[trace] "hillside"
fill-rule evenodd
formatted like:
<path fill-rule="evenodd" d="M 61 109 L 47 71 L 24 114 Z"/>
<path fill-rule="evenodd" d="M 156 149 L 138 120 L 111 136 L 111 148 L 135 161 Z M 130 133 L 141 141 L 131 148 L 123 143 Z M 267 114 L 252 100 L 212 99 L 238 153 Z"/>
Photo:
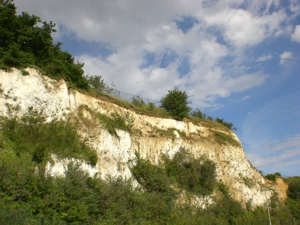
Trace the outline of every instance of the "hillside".
<path fill-rule="evenodd" d="M 105 94 L 90 81 L 110 89 L 97 78 L 84 76 L 83 64 L 76 62 L 70 53 L 62 51 L 60 42 L 54 44 L 52 38 L 55 26 L 53 22 L 43 22 L 39 17 L 25 12 L 17 16 L 16 7 L 12 0 L 0 1 L 0 207 L 0 224 L 147 224 L 243 224 L 250 223 L 265 224 L 268 217 L 266 206 L 270 209 L 271 217 L 274 224 L 289 224 L 293 219 L 289 210 L 283 203 L 288 196 L 288 204 L 294 216 L 298 219 L 298 183 L 291 182 L 291 189 L 281 179 L 272 174 L 273 182 L 266 179 L 253 167 L 246 157 L 240 141 L 233 131 L 233 124 L 217 118 L 216 122 L 202 117 L 198 118 L 182 114 L 176 120 L 172 119 L 171 114 L 150 104 L 146 111 L 132 104 Z"/>
<path fill-rule="evenodd" d="M 142 158 L 147 158 L 153 163 L 158 163 L 162 153 L 172 157 L 181 148 L 190 150 L 194 156 L 205 155 L 217 164 L 217 179 L 223 181 L 229 188 L 234 198 L 244 203 L 251 202 L 253 206 L 262 205 L 265 201 L 264 193 L 265 185 L 263 177 L 248 161 L 237 137 L 232 131 L 213 123 L 209 124 L 202 123 L 196 124 L 190 121 L 177 121 L 172 119 L 158 118 L 142 115 L 109 102 L 97 99 L 68 88 L 63 80 L 56 81 L 41 75 L 34 69 L 27 69 L 29 75 L 23 76 L 20 71 L 15 70 L 8 72 L 1 71 L 0 80 L 2 92 L 1 97 L 1 116 L 8 117 L 25 115 L 29 108 L 42 112 L 48 122 L 57 119 L 66 120 L 70 118 L 79 125 L 80 134 L 92 148 L 96 150 L 98 158 L 96 169 L 103 178 L 108 175 L 117 176 L 128 179 L 132 176 L 128 167 L 128 162 L 135 158 L 135 151 L 139 151 Z M 97 118 L 97 114 L 109 115 L 116 112 L 120 115 L 128 115 L 133 120 L 132 132 L 127 132 L 121 129 L 116 130 L 117 135 L 111 134 Z M 55 164 L 50 170 L 54 173 L 64 174 Z M 219 133 L 224 134 L 219 141 L 215 141 Z M 226 139 L 230 140 L 232 144 L 228 143 Z"/>
<path fill-rule="evenodd" d="M 205 173 L 210 173 L 213 177 L 205 181 L 212 183 L 202 184 L 206 189 L 182 185 L 179 181 L 167 184 L 163 190 L 177 191 L 177 202 L 181 204 L 188 201 L 196 207 L 207 208 L 214 204 L 224 194 L 245 207 L 254 209 L 259 206 L 263 206 L 273 193 L 265 190 L 274 185 L 283 200 L 286 196 L 280 192 L 280 186 L 273 183 L 267 183 L 261 174 L 251 164 L 247 159 L 238 137 L 229 129 L 217 123 L 210 121 L 201 121 L 197 123 L 189 120 L 179 121 L 172 119 L 142 115 L 135 111 L 121 107 L 116 104 L 80 92 L 69 87 L 63 79 L 55 80 L 41 74 L 35 69 L 27 68 L 28 75 L 22 75 L 21 71 L 13 69 L 9 72 L 1 70 L 0 75 L 1 92 L 0 97 L 0 114 L 3 119 L 17 118 L 24 122 L 24 115 L 28 117 L 30 113 L 38 117 L 42 117 L 46 124 L 61 120 L 66 121 L 76 126 L 80 139 L 95 153 L 87 153 L 86 157 L 71 152 L 69 154 L 49 150 L 49 157 L 42 156 L 39 167 L 49 176 L 65 176 L 68 172 L 69 162 L 78 162 L 82 170 L 87 172 L 91 176 L 102 180 L 113 179 L 132 180 L 135 187 L 149 188 L 153 183 L 157 182 L 156 178 L 149 183 L 144 175 L 135 168 L 154 168 L 153 173 L 158 170 L 162 173 L 157 175 L 163 177 L 163 170 L 159 169 L 155 165 L 160 166 L 164 162 L 174 162 L 175 156 L 179 157 L 183 150 L 189 154 L 195 159 L 202 159 L 201 165 L 208 165 L 207 169 L 200 180 L 206 177 Z M 96 159 L 88 155 L 96 153 Z M 40 155 L 37 150 L 34 154 Z"/>

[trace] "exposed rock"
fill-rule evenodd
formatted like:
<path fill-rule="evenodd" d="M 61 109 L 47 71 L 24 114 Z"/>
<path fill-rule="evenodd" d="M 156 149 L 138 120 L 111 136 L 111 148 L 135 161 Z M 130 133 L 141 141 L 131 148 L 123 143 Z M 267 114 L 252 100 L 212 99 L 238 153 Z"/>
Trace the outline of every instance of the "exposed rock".
<path fill-rule="evenodd" d="M 229 188 L 230 194 L 237 200 L 245 204 L 249 203 L 253 206 L 262 205 L 266 200 L 265 194 L 266 184 L 262 176 L 250 163 L 247 159 L 238 137 L 232 131 L 219 129 L 218 127 L 210 128 L 200 123 L 196 124 L 188 120 L 178 121 L 171 119 L 153 117 L 141 115 L 112 103 L 98 99 L 68 88 L 64 80 L 57 81 L 42 75 L 34 69 L 28 68 L 29 75 L 23 76 L 21 72 L 15 69 L 10 72 L 0 71 L 0 115 L 5 117 L 20 116 L 28 112 L 28 108 L 32 108 L 43 113 L 48 122 L 55 119 L 65 120 L 69 118 L 81 125 L 79 132 L 82 137 L 86 139 L 88 144 L 97 151 L 98 161 L 95 169 L 91 168 L 84 164 L 86 170 L 92 175 L 98 172 L 102 177 L 111 176 L 120 176 L 127 179 L 132 177 L 129 167 L 130 161 L 135 158 L 135 151 L 139 151 L 142 158 L 146 158 L 154 163 L 158 163 L 162 154 L 166 154 L 171 157 L 181 148 L 185 148 L 196 156 L 205 155 L 216 163 L 217 169 L 217 179 L 224 182 Z M 109 115 L 113 112 L 124 114 L 129 113 L 134 120 L 134 124 L 132 128 L 135 132 L 130 133 L 122 130 L 117 130 L 117 136 L 109 133 L 99 122 L 94 115 L 98 113 Z M 216 143 L 212 137 L 214 131 L 222 132 L 234 139 L 239 145 L 221 144 Z M 64 174 L 64 165 L 68 160 L 58 160 L 53 156 L 54 165 L 49 164 L 47 169 L 50 174 Z M 159 130 L 172 129 L 171 135 L 162 135 Z M 267 199 L 273 193 L 267 192 Z M 185 133 L 185 137 L 181 136 L 181 132 Z"/>

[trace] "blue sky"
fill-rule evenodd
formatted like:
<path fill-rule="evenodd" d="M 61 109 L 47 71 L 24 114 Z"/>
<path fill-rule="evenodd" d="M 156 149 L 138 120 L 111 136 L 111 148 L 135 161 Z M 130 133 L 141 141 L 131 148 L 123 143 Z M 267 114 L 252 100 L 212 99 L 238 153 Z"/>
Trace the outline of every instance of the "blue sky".
<path fill-rule="evenodd" d="M 108 84 L 113 82 L 119 90 L 156 100 L 165 95 L 166 91 L 177 86 L 188 93 L 194 109 L 198 108 L 212 117 L 219 117 L 233 123 L 238 129 L 236 133 L 242 142 L 248 159 L 258 169 L 266 173 L 280 172 L 284 176 L 300 176 L 300 35 L 300 2 L 296 0 L 186 0 L 86 0 L 62 0 L 14 0 L 19 12 L 26 11 L 41 17 L 44 21 L 54 21 L 57 25 L 58 32 L 54 34 L 54 40 L 64 42 L 62 48 L 74 55 L 76 59 L 85 64 L 84 69 L 87 75 L 101 75 Z"/>

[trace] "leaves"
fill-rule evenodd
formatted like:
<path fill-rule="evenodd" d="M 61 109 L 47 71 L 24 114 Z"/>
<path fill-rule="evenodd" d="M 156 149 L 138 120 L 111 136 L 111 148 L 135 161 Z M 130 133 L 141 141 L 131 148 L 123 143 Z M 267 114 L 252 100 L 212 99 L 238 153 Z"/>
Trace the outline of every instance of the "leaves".
<path fill-rule="evenodd" d="M 79 63 L 75 63 L 74 58 L 70 53 L 61 51 L 61 43 L 53 44 L 52 33 L 56 32 L 55 25 L 52 21 L 48 22 L 42 22 L 38 16 L 28 14 L 27 12 L 23 12 L 20 16 L 16 14 L 16 7 L 9 1 L 2 2 L 0 8 L 0 68 L 15 67 L 21 69 L 31 66 L 37 66 L 45 73 L 49 76 L 56 78 L 65 78 L 69 83 L 75 87 L 83 89 L 88 89 L 89 87 L 87 81 L 83 76 L 83 64 Z"/>
<path fill-rule="evenodd" d="M 188 101 L 188 97 L 189 97 L 185 91 L 182 91 L 177 88 L 179 87 L 176 87 L 172 90 L 168 90 L 168 91 L 167 95 L 163 97 L 160 101 L 161 105 L 161 107 L 170 113 L 174 119 L 179 120 L 183 120 L 183 119 L 191 109 L 188 105 L 190 102 Z"/>

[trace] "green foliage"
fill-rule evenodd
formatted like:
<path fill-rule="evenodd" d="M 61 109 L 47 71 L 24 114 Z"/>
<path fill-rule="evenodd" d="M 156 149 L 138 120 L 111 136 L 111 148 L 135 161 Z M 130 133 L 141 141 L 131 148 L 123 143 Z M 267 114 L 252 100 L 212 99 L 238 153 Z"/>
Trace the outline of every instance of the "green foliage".
<path fill-rule="evenodd" d="M 234 139 L 231 135 L 226 133 L 213 130 L 211 130 L 212 134 L 212 138 L 213 137 L 215 142 L 222 145 L 228 145 L 228 144 L 230 145 L 239 147 L 240 145 L 240 143 Z"/>
<path fill-rule="evenodd" d="M 273 174 L 277 177 L 281 177 L 281 173 L 277 172 Z"/>
<path fill-rule="evenodd" d="M 300 200 L 300 180 L 294 180 L 289 184 L 288 191 L 288 196 L 292 199 L 296 200 Z"/>
<path fill-rule="evenodd" d="M 89 76 L 86 78 L 88 83 L 99 92 L 109 94 L 114 92 L 115 91 L 115 87 L 113 83 L 111 86 L 110 86 L 104 82 L 104 80 L 101 75 L 95 75 L 93 76 Z"/>
<path fill-rule="evenodd" d="M 183 131 L 181 131 L 175 128 L 168 128 L 167 130 L 163 129 L 156 128 L 155 131 L 159 133 L 160 135 L 169 136 L 173 138 L 175 137 L 174 131 L 176 131 L 180 136 L 185 138 L 186 137 L 186 133 Z"/>
<path fill-rule="evenodd" d="M 45 224 L 63 224 L 67 223 L 86 224 L 181 224 L 186 225 L 195 224 L 250 224 L 250 220 L 257 224 L 267 224 L 267 216 L 265 208 L 258 208 L 249 212 L 245 212 L 240 205 L 229 196 L 228 188 L 222 183 L 218 186 L 223 196 L 219 199 L 215 199 L 216 203 L 203 209 L 186 204 L 176 204 L 175 180 L 169 177 L 164 167 L 152 165 L 149 161 L 141 159 L 137 154 L 136 174 L 144 189 L 133 188 L 131 181 L 125 181 L 119 178 L 110 178 L 105 181 L 95 177 L 90 177 L 84 172 L 80 170 L 78 164 L 70 163 L 67 167 L 65 177 L 54 177 L 35 172 L 35 165 L 30 154 L 23 154 L 18 158 L 11 149 L 0 149 L 0 222 L 4 221 L 3 224 L 39 224 L 37 218 L 45 218 Z M 282 218 L 290 219 L 282 208 L 278 208 L 271 211 L 274 224 Z M 10 216 L 14 217 L 12 221 Z"/>
<path fill-rule="evenodd" d="M 131 99 L 131 103 L 139 107 L 141 107 L 145 105 L 145 103 L 143 99 L 138 95 L 139 96 L 136 96 Z"/>
<path fill-rule="evenodd" d="M 170 186 L 170 182 L 168 177 L 167 176 L 166 170 L 156 165 L 151 164 L 150 160 L 141 159 L 139 155 L 136 151 L 136 164 L 135 166 L 131 168 L 131 171 L 134 176 L 139 183 L 148 191 L 153 192 L 165 193 L 169 192 L 170 193 L 174 192 L 172 188 Z"/>
<path fill-rule="evenodd" d="M 167 171 L 168 176 L 176 180 L 180 187 L 194 193 L 204 195 L 208 195 L 212 193 L 214 189 L 216 182 L 216 167 L 215 163 L 205 157 L 195 158 L 187 151 L 185 149 L 181 149 L 174 155 L 173 159 L 169 159 L 169 158 L 165 156 L 163 157 L 165 170 Z"/>
<path fill-rule="evenodd" d="M 206 114 L 202 112 L 201 111 L 201 110 L 197 108 L 197 109 L 192 112 L 191 115 L 191 116 L 201 119 L 205 119 L 206 118 Z"/>
<path fill-rule="evenodd" d="M 253 181 L 253 178 L 246 177 L 241 174 L 239 174 L 240 177 L 243 181 L 247 187 L 252 188 L 256 183 L 254 179 Z"/>
<path fill-rule="evenodd" d="M 294 218 L 296 218 L 300 223 L 300 201 L 298 200 L 292 199 L 290 198 L 286 200 L 286 204 Z"/>
<path fill-rule="evenodd" d="M 52 33 L 56 32 L 55 25 L 52 21 L 48 22 L 42 22 L 38 16 L 28 14 L 27 12 L 17 15 L 15 5 L 10 1 L 4 1 L 0 7 L 0 68 L 5 69 L 12 67 L 15 67 L 21 69 L 32 66 L 36 66 L 49 76 L 57 79 L 62 78 L 66 79 L 72 86 L 83 89 L 88 89 L 88 84 L 86 80 L 83 76 L 82 64 L 74 62 L 74 58 L 69 52 L 64 52 L 60 49 L 61 43 L 53 44 Z"/>
<path fill-rule="evenodd" d="M 250 188 L 254 187 L 255 183 L 256 182 L 252 179 L 247 177 L 242 177 L 243 180 L 246 186 L 248 186 Z"/>
<path fill-rule="evenodd" d="M 300 223 L 300 177 L 298 176 L 294 176 L 296 177 L 289 177 L 284 179 L 287 184 L 288 182 L 288 189 L 287 193 L 288 195 L 288 199 L 286 200 L 286 204 L 294 218 L 296 218 L 298 223 L 296 224 Z"/>
<path fill-rule="evenodd" d="M 225 196 L 218 201 L 216 205 L 213 206 L 211 210 L 215 213 L 216 217 L 222 218 L 226 218 L 228 224 L 235 224 L 236 218 L 243 215 L 244 211 L 240 203 L 236 201 L 231 197 L 229 196 Z"/>
<path fill-rule="evenodd" d="M 0 224 L 11 225 L 29 225 L 27 224 L 34 225 L 39 225 L 43 224 L 48 225 L 64 225 L 67 223 L 65 222 L 60 220 L 54 219 L 56 220 L 48 219 L 47 219 L 43 217 L 34 216 L 29 214 L 24 213 L 23 210 L 17 209 L 12 209 L 1 204 L 0 205 Z"/>
<path fill-rule="evenodd" d="M 276 175 L 274 174 L 268 174 L 267 176 L 266 174 L 266 178 L 271 181 L 276 182 Z"/>
<path fill-rule="evenodd" d="M 148 105 L 148 110 L 150 111 L 154 111 L 156 107 L 154 103 L 153 102 L 149 102 Z"/>
<path fill-rule="evenodd" d="M 44 118 L 38 115 L 32 116 L 37 112 L 32 112 L 27 115 L 23 116 L 19 122 L 16 118 L 9 119 L 5 119 L 2 125 L 2 133 L 4 141 L 14 152 L 19 157 L 24 154 L 32 156 L 32 161 L 39 163 L 46 162 L 49 158 L 51 152 L 61 158 L 72 157 L 84 159 L 93 165 L 95 165 L 97 161 L 96 152 L 91 149 L 83 143 L 79 137 L 75 128 L 69 123 L 61 121 L 53 121 L 49 123 L 44 123 Z"/>
<path fill-rule="evenodd" d="M 110 133 L 118 137 L 116 130 L 117 129 L 123 130 L 129 132 L 130 132 L 132 127 L 134 123 L 134 120 L 130 113 L 128 113 L 128 112 L 122 115 L 116 112 L 112 113 L 111 113 L 110 117 L 105 115 L 106 114 L 98 114 L 98 118 L 99 120 L 107 130 Z"/>
<path fill-rule="evenodd" d="M 172 90 L 168 90 L 168 93 L 160 100 L 161 106 L 164 109 L 169 112 L 172 117 L 177 120 L 183 120 L 183 118 L 187 116 L 188 112 L 192 109 L 187 105 L 191 102 L 188 101 L 188 97 L 189 97 L 185 91 L 182 91 L 177 88 L 179 87 L 176 87 Z"/>
<path fill-rule="evenodd" d="M 149 191 L 166 192 L 170 193 L 174 192 L 170 187 L 171 184 L 173 184 L 192 193 L 203 195 L 207 195 L 211 194 L 214 189 L 216 182 L 216 168 L 214 163 L 204 157 L 200 158 L 195 158 L 189 153 L 186 150 L 182 149 L 176 153 L 173 159 L 170 159 L 166 156 L 163 157 L 163 163 L 161 166 L 153 165 L 147 160 L 141 159 L 137 153 L 136 165 L 130 169 L 134 176 L 144 188 Z"/>
<path fill-rule="evenodd" d="M 223 119 L 217 118 L 215 120 L 216 122 L 221 124 L 225 126 L 231 130 L 236 131 L 237 129 L 238 128 L 234 127 L 233 123 L 228 122 Z"/>
<path fill-rule="evenodd" d="M 124 114 L 120 114 L 116 112 L 112 112 L 114 113 L 111 113 L 111 117 L 113 120 L 116 128 L 119 129 L 130 132 L 130 131 L 134 124 L 134 120 L 130 113 L 128 112 Z"/>

